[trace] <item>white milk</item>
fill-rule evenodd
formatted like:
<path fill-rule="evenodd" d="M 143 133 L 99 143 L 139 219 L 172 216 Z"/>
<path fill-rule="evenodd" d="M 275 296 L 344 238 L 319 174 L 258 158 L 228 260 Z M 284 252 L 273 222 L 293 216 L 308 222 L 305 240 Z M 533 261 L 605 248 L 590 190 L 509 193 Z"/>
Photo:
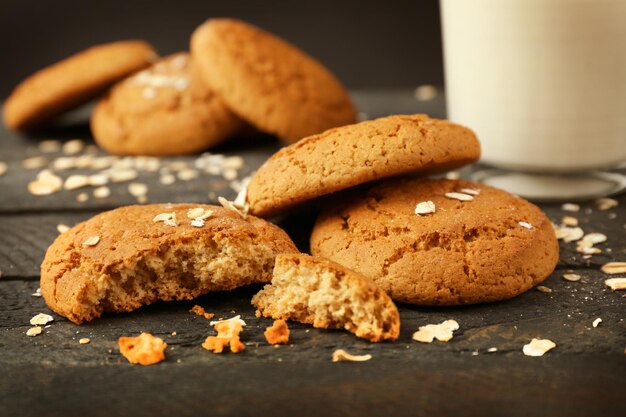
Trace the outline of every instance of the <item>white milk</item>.
<path fill-rule="evenodd" d="M 529 171 L 562 172 L 610 167 L 626 160 L 626 0 L 441 0 L 448 117 L 475 130 L 482 144 L 482 161 L 499 167 Z"/>

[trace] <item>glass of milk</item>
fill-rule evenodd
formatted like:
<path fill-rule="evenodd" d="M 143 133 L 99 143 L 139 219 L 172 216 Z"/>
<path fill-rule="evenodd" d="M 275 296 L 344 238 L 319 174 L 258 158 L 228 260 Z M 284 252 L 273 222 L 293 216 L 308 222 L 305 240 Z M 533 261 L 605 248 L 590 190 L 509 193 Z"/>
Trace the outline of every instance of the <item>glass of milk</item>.
<path fill-rule="evenodd" d="M 618 166 L 626 161 L 626 0 L 440 0 L 442 20 L 448 117 L 475 130 L 482 144 L 482 163 L 501 169 L 481 172 L 479 179 L 527 197 L 542 200 L 592 197 L 615 192 L 626 183 L 622 175 L 596 171 Z"/>

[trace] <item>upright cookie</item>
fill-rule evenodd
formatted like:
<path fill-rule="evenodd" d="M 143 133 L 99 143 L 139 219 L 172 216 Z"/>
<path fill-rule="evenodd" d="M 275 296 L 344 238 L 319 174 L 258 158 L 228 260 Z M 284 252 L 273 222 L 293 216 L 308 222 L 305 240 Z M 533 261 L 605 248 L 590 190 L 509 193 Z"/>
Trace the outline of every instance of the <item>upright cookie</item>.
<path fill-rule="evenodd" d="M 165 58 L 144 70 L 131 76 L 114 86 L 107 96 L 100 100 L 94 111 L 91 121 L 92 132 L 97 143 L 108 152 L 124 155 L 177 155 L 197 152 L 217 144 L 238 131 L 244 123 L 228 109 L 225 104 L 200 78 L 196 67 L 187 53 L 180 53 Z"/>
<path fill-rule="evenodd" d="M 252 283 L 265 283 L 270 281 L 276 255 L 282 253 L 296 253 L 297 249 L 286 233 L 276 226 L 252 216 L 243 219 L 239 214 L 221 207 L 190 204 L 156 204 L 152 205 L 123 207 L 100 214 L 60 235 L 48 249 L 41 268 L 41 288 L 44 299 L 52 310 L 78 324 L 98 317 L 105 312 L 126 312 L 156 301 L 191 299 L 209 291 L 228 290 Z"/>
<path fill-rule="evenodd" d="M 311 324 L 317 328 L 343 328 L 362 338 L 375 342 L 398 339 L 400 329 L 400 318 L 397 308 L 387 294 L 371 281 L 360 274 L 328 260 L 303 254 L 286 254 L 277 256 L 271 283 L 253 297 L 252 303 L 257 307 L 257 315 L 279 319 L 291 320 Z"/>
<path fill-rule="evenodd" d="M 362 194 L 328 209 L 321 214 L 314 227 L 311 238 L 311 251 L 314 255 L 324 257 L 359 272 L 373 280 L 395 300 L 412 304 L 441 305 L 469 304 L 507 299 L 516 296 L 544 280 L 553 270 L 558 260 L 559 249 L 553 228 L 548 218 L 534 205 L 509 193 L 484 185 L 461 181 L 420 179 L 393 179 L 375 185 Z"/>
<path fill-rule="evenodd" d="M 6 101 L 3 110 L 5 124 L 10 128 L 16 130 L 27 130 L 38 126 L 69 110 L 94 98 L 115 82 L 132 73 L 146 67 L 158 57 L 151 46 L 142 41 L 129 40 L 94 46 L 39 71 L 27 78 L 18 85 Z"/>
<path fill-rule="evenodd" d="M 424 115 L 395 115 L 329 130 L 317 135 L 311 136 L 280 150 L 266 161 L 252 177 L 248 187 L 248 197 L 251 213 L 263 217 L 272 215 L 308 200 L 367 182 L 387 177 L 419 171 L 424 174 L 449 170 L 476 161 L 480 155 L 480 145 L 474 133 L 469 129 L 445 120 L 432 119 Z"/>
<path fill-rule="evenodd" d="M 191 40 L 191 52 L 199 66 L 206 82 L 219 93 L 233 111 L 259 129 L 277 136 L 288 142 L 294 142 L 304 137 L 335 127 L 356 122 L 356 112 L 347 92 L 337 79 L 319 62 L 287 42 L 252 25 L 233 19 L 211 19 L 196 29 Z"/>

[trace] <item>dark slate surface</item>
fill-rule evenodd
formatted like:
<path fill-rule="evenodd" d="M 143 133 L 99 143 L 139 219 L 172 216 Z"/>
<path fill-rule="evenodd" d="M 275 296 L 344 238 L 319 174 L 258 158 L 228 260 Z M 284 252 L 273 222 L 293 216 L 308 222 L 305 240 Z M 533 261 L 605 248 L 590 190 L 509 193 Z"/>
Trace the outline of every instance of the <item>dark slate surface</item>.
<path fill-rule="evenodd" d="M 591 203 L 583 204 L 580 213 L 566 213 L 557 205 L 541 206 L 555 223 L 565 214 L 577 217 L 584 231 L 606 233 L 608 242 L 597 245 L 604 253 L 585 260 L 575 251 L 575 243 L 561 243 L 561 259 L 556 271 L 542 284 L 554 290 L 550 294 L 532 290 L 510 301 L 458 308 L 431 308 L 400 305 L 402 332 L 399 341 L 372 345 L 345 332 L 318 330 L 293 322 L 290 345 L 274 348 L 266 343 L 261 333 L 272 321 L 255 317 L 249 300 L 259 286 L 203 296 L 194 302 L 157 303 L 127 314 L 110 315 L 79 327 L 54 314 L 55 319 L 42 335 L 32 338 L 25 335 L 31 317 L 40 312 L 50 313 L 42 299 L 30 295 L 38 288 L 39 265 L 59 223 L 73 225 L 101 211 L 136 201 L 126 191 L 127 184 L 113 184 L 111 198 L 78 203 L 74 197 L 80 190 L 39 197 L 29 195 L 25 186 L 37 173 L 19 168 L 22 158 L 36 154 L 37 138 L 23 138 L 2 130 L 0 137 L 0 160 L 10 163 L 9 173 L 0 177 L 0 404 L 0 416 L 221 415 L 379 415 L 383 416 L 448 415 L 543 415 L 560 416 L 623 415 L 623 400 L 626 394 L 626 355 L 625 292 L 614 292 L 604 286 L 605 275 L 598 268 L 610 260 L 626 260 L 626 197 L 619 197 L 620 207 L 601 212 Z M 214 355 L 199 346 L 212 331 L 206 320 L 187 312 L 196 303 L 224 319 L 238 313 L 249 323 L 241 337 L 247 346 L 242 354 Z M 207 176 L 167 187 L 158 184 L 156 175 L 145 173 L 140 181 L 150 185 L 149 202 L 184 201 L 214 201 L 211 191 L 230 197 L 234 194 L 223 180 Z M 360 109 L 370 117 L 397 112 L 426 112 L 442 117 L 443 99 L 419 104 L 410 92 L 356 92 L 355 97 Z M 117 338 L 123 335 L 134 335 L 146 330 L 167 340 L 167 361 L 151 367 L 131 366 L 117 351 Z M 247 160 L 243 175 L 256 167 L 280 145 L 273 138 L 243 139 L 218 150 L 224 153 L 242 155 Z M 419 326 L 447 319 L 456 319 L 461 327 L 449 343 L 422 344 L 411 341 L 411 335 Z M 302 213 L 277 220 L 304 249 L 314 213 Z M 532 337 L 549 338 L 558 346 L 541 358 L 525 357 L 520 350 Z M 331 363 L 332 352 L 337 348 L 374 355 L 372 361 L 360 363 Z M 80 127 L 50 132 L 44 137 L 84 137 L 87 131 Z M 566 282 L 560 276 L 571 269 L 584 277 L 580 282 Z M 91 338 L 90 345 L 78 345 L 81 337 Z M 598 317 L 604 321 L 595 329 L 591 323 Z"/>

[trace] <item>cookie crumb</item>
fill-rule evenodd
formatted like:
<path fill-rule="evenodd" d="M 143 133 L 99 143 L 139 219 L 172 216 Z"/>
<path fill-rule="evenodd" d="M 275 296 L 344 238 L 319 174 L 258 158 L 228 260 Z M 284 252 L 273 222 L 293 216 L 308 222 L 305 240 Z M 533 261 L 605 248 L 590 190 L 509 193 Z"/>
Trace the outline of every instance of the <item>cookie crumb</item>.
<path fill-rule="evenodd" d="M 540 285 L 536 287 L 537 290 L 543 293 L 552 293 L 552 289 L 551 289 L 548 287 Z"/>
<path fill-rule="evenodd" d="M 207 313 L 206 311 L 202 306 L 198 305 L 194 305 L 194 307 L 188 311 L 199 316 L 203 317 L 208 320 L 212 319 L 215 315 L 211 313 Z"/>
<path fill-rule="evenodd" d="M 520 226 L 529 230 L 532 230 L 533 228 L 532 224 L 523 221 L 519 221 L 518 223 Z"/>
<path fill-rule="evenodd" d="M 29 328 L 26 333 L 27 336 L 32 337 L 36 336 L 42 333 L 43 330 L 41 326 L 34 326 L 36 327 Z"/>
<path fill-rule="evenodd" d="M 419 342 L 426 343 L 431 343 L 435 338 L 440 341 L 447 342 L 453 338 L 453 332 L 459 329 L 459 324 L 454 320 L 447 320 L 439 324 L 431 324 L 424 326 L 420 326 L 418 331 L 413 334 L 412 339 Z"/>
<path fill-rule="evenodd" d="M 455 199 L 461 201 L 471 201 L 475 198 L 472 196 L 467 194 L 455 192 L 448 192 L 450 193 L 445 193 L 446 198 Z"/>
<path fill-rule="evenodd" d="M 611 209 L 617 207 L 619 203 L 618 202 L 617 200 L 610 198 L 601 198 L 597 200 L 596 199 L 595 203 L 598 208 L 598 209 L 603 211 Z"/>
<path fill-rule="evenodd" d="M 415 210 L 415 214 L 420 215 L 435 213 L 436 209 L 434 202 L 430 201 L 424 201 L 426 202 L 421 202 L 416 205 Z"/>
<path fill-rule="evenodd" d="M 542 356 L 547 352 L 552 349 L 556 347 L 556 344 L 550 340 L 546 339 L 539 339 L 533 338 L 530 343 L 523 346 L 523 351 L 524 355 L 529 356 L 537 357 Z"/>
<path fill-rule="evenodd" d="M 575 282 L 580 281 L 581 277 L 580 275 L 572 273 L 567 273 L 562 275 L 562 278 L 566 280 L 571 282 Z"/>
<path fill-rule="evenodd" d="M 88 344 L 90 343 L 90 339 L 88 338 L 82 338 L 80 339 L 79 340 L 79 344 Z"/>
<path fill-rule="evenodd" d="M 239 335 L 246 324 L 238 315 L 230 319 L 210 322 L 218 333 L 217 336 L 208 336 L 202 344 L 202 347 L 207 350 L 212 351 L 215 353 L 222 353 L 227 344 L 228 346 L 229 344 L 231 352 L 236 353 L 245 350 L 245 345 L 240 340 Z"/>
<path fill-rule="evenodd" d="M 149 333 L 145 333 L 145 332 L 136 337 L 120 337 L 118 341 L 120 351 L 123 356 L 132 364 L 150 365 L 158 363 L 164 360 L 165 356 L 164 352 L 167 346 L 167 344 L 160 338 L 156 337 Z"/>
<path fill-rule="evenodd" d="M 578 212 L 580 211 L 580 207 L 578 204 L 570 203 L 566 203 L 562 204 L 561 208 L 563 211 L 574 212 Z"/>
<path fill-rule="evenodd" d="M 626 290 L 626 278 L 612 278 L 605 280 L 605 285 L 609 287 L 614 291 L 622 290 Z"/>
<path fill-rule="evenodd" d="M 611 274 L 626 273 L 626 262 L 611 262 L 604 264 L 601 268 L 602 272 L 606 273 L 607 274 Z"/>
<path fill-rule="evenodd" d="M 98 236 L 91 236 L 86 239 L 86 240 L 82 242 L 82 246 L 85 247 L 94 246 L 98 244 L 100 240 L 100 237 Z"/>
<path fill-rule="evenodd" d="M 30 319 L 30 324 L 33 325 L 45 325 L 49 323 L 50 322 L 54 321 L 54 318 L 51 316 L 43 313 L 39 313 Z"/>
<path fill-rule="evenodd" d="M 288 343 L 290 333 L 289 329 L 285 320 L 279 319 L 280 320 L 275 320 L 272 326 L 265 328 L 264 335 L 268 343 L 274 345 L 280 344 L 284 344 Z"/>
<path fill-rule="evenodd" d="M 598 327 L 598 326 L 602 321 L 602 319 L 601 318 L 597 318 L 593 321 L 592 325 L 594 328 Z"/>
<path fill-rule="evenodd" d="M 342 349 L 338 349 L 333 352 L 332 357 L 332 362 L 341 362 L 345 361 L 352 362 L 359 362 L 368 361 L 372 359 L 372 354 L 358 355 L 353 355 L 349 353 Z"/>

